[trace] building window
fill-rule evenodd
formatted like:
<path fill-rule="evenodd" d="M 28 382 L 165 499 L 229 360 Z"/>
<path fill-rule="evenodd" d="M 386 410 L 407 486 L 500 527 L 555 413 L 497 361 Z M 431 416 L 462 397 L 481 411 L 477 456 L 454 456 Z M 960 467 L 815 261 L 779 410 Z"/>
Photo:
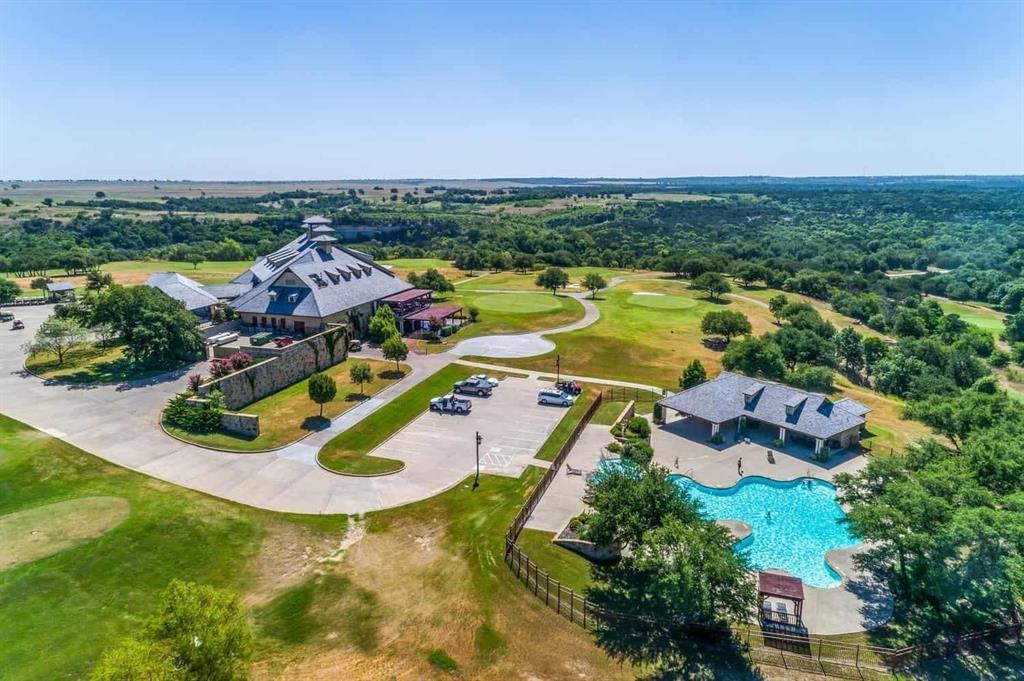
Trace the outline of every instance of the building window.
<path fill-rule="evenodd" d="M 264 317 L 261 317 L 261 326 L 266 327 L 267 325 L 267 319 L 264 315 Z"/>
<path fill-rule="evenodd" d="M 258 324 L 258 321 L 256 316 L 252 316 L 252 325 L 255 326 Z"/>

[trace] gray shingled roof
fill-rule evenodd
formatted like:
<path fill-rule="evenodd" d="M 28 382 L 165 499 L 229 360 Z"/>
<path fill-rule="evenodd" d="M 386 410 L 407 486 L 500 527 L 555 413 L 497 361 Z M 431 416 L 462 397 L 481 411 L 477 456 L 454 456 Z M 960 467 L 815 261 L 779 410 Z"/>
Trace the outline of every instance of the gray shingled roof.
<path fill-rule="evenodd" d="M 52 292 L 61 292 L 74 290 L 77 286 L 72 282 L 59 282 L 55 283 L 51 282 L 46 284 L 47 291 Z"/>
<path fill-rule="evenodd" d="M 236 299 L 231 305 L 237 312 L 245 314 L 278 314 L 321 318 L 398 293 L 411 287 L 388 270 L 374 263 L 368 256 L 343 247 L 317 248 L 316 243 L 303 235 L 269 256 L 260 259 L 245 273 L 235 278 L 234 283 L 254 282 L 253 288 Z M 284 272 L 291 272 L 308 288 L 278 286 L 274 284 Z M 276 300 L 270 293 L 276 292 Z"/>
<path fill-rule="evenodd" d="M 204 290 L 219 299 L 232 299 L 236 298 L 252 289 L 252 283 L 229 283 L 227 284 L 212 284 L 202 285 Z"/>
<path fill-rule="evenodd" d="M 772 382 L 723 371 L 719 376 L 712 380 L 658 401 L 664 407 L 716 423 L 723 423 L 743 415 L 815 438 L 827 439 L 865 423 L 864 415 L 871 410 L 852 399 L 845 398 L 834 403 L 823 394 L 807 392 Z M 795 405 L 792 415 L 787 414 L 787 405 Z M 749 401 L 744 397 L 750 395 Z"/>
<path fill-rule="evenodd" d="M 188 310 L 192 311 L 208 307 L 218 303 L 217 297 L 206 291 L 201 285 L 185 276 L 172 272 L 159 272 L 151 275 L 147 280 L 146 285 L 160 290 L 172 298 L 181 302 Z"/>

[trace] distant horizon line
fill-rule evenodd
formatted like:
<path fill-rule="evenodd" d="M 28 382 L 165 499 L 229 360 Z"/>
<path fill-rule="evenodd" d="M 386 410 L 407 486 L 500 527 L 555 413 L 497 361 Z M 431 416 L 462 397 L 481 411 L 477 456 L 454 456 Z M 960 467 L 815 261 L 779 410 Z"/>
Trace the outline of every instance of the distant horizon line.
<path fill-rule="evenodd" d="M 1001 173 L 967 173 L 961 174 L 801 175 L 774 175 L 766 174 L 732 175 L 629 176 L 573 176 L 565 175 L 527 176 L 463 177 L 434 177 L 430 176 L 408 177 L 327 178 L 261 179 L 230 179 L 114 178 L 0 178 L 0 183 L 89 182 L 145 183 L 157 182 L 172 183 L 206 183 L 255 184 L 354 182 L 464 182 L 468 181 L 485 182 L 541 182 L 550 183 L 559 181 L 635 182 L 649 183 L 688 180 L 834 180 L 903 179 L 1024 179 L 1024 173 L 1015 174 Z"/>

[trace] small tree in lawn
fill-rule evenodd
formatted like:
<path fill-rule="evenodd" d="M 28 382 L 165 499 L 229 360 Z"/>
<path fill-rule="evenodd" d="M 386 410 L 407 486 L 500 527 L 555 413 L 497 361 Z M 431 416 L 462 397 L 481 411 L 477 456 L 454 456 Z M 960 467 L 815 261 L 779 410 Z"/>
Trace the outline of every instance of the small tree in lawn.
<path fill-rule="evenodd" d="M 560 268 L 556 267 L 549 267 L 537 276 L 536 284 L 542 288 L 551 290 L 554 296 L 559 288 L 564 288 L 569 282 L 569 278 L 566 272 Z"/>
<path fill-rule="evenodd" d="M 779 294 L 772 297 L 769 301 L 769 309 L 771 313 L 775 318 L 777 324 L 781 324 L 782 316 L 782 312 L 790 302 L 784 294 Z"/>
<path fill-rule="evenodd" d="M 728 342 L 735 336 L 750 334 L 753 329 L 745 314 L 731 310 L 709 311 L 701 320 L 701 331 L 706 334 L 724 336 Z"/>
<path fill-rule="evenodd" d="M 688 389 L 707 381 L 707 375 L 705 369 L 702 364 L 698 359 L 694 359 L 688 364 L 680 378 L 680 387 L 684 389 Z"/>
<path fill-rule="evenodd" d="M 601 290 L 607 288 L 607 283 L 601 275 L 595 272 L 591 272 L 584 277 L 582 284 L 585 289 L 590 291 L 592 295 L 592 299 L 596 298 L 596 293 Z"/>
<path fill-rule="evenodd" d="M 315 373 L 309 376 L 308 385 L 308 390 L 309 398 L 320 406 L 320 416 L 323 417 L 323 405 L 333 400 L 337 393 L 337 386 L 333 378 L 326 374 L 322 373 Z"/>
<path fill-rule="evenodd" d="M 363 395 L 363 383 L 372 383 L 373 379 L 373 373 L 369 364 L 365 362 L 354 362 L 350 369 L 350 377 L 351 381 L 358 384 L 360 388 L 360 394 Z"/>
<path fill-rule="evenodd" d="M 24 346 L 24 350 L 31 355 L 47 352 L 57 355 L 58 365 L 63 365 L 66 354 L 86 341 L 88 331 L 72 318 L 58 318 L 54 317 L 42 323 L 31 341 Z"/>
<path fill-rule="evenodd" d="M 396 362 L 396 371 L 401 371 L 400 362 L 405 360 L 408 356 L 408 348 L 405 343 L 399 335 L 395 334 L 384 341 L 381 346 L 382 353 L 384 358 Z"/>
<path fill-rule="evenodd" d="M 691 284 L 691 288 L 706 291 L 712 299 L 717 299 L 723 294 L 730 292 L 731 288 L 724 276 L 716 272 L 705 272 L 694 278 Z"/>
<path fill-rule="evenodd" d="M 198 252 L 194 251 L 187 254 L 186 261 L 193 265 L 194 270 L 198 269 L 198 265 L 206 260 L 205 256 Z"/>

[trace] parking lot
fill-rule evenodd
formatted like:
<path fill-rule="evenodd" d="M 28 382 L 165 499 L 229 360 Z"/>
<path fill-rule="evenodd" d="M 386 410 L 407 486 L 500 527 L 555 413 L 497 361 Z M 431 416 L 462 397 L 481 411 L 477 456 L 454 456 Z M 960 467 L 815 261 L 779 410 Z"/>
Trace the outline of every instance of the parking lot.
<path fill-rule="evenodd" d="M 473 404 L 471 413 L 464 415 L 441 414 L 429 411 L 416 419 L 373 452 L 374 455 L 405 460 L 442 458 L 448 466 L 462 468 L 468 463 L 475 467 L 475 433 L 479 432 L 483 439 L 480 449 L 481 472 L 518 477 L 566 412 L 564 407 L 537 405 L 537 392 L 544 387 L 550 388 L 552 384 L 529 379 L 509 377 L 503 380 L 490 397 L 469 397 Z"/>

